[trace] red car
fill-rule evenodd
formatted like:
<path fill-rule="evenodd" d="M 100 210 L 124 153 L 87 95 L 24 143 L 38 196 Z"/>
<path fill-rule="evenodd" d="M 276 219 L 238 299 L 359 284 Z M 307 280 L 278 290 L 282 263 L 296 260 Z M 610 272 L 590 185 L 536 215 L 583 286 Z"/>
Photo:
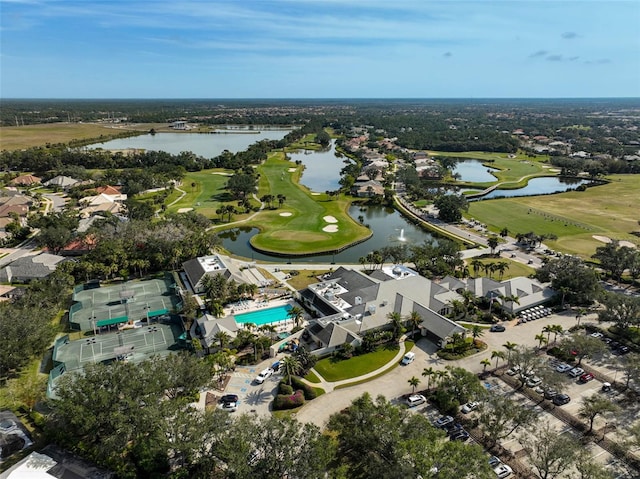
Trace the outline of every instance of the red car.
<path fill-rule="evenodd" d="M 579 382 L 584 383 L 586 383 L 594 379 L 594 378 L 593 374 L 589 373 L 586 373 L 579 377 Z"/>

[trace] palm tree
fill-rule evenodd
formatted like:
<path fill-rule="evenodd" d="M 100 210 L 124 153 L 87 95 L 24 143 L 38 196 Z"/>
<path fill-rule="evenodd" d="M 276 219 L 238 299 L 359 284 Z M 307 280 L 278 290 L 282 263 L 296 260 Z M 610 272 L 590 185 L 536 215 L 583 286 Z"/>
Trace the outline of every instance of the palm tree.
<path fill-rule="evenodd" d="M 231 336 L 229 334 L 224 331 L 219 331 L 214 335 L 214 339 L 216 339 L 219 343 L 221 349 L 225 349 L 225 347 L 229 344 L 231 340 Z"/>
<path fill-rule="evenodd" d="M 495 251 L 495 250 L 500 242 L 499 238 L 496 235 L 492 235 L 492 236 L 488 238 L 487 243 L 491 250 L 491 254 L 493 255 Z"/>
<path fill-rule="evenodd" d="M 435 375 L 436 371 L 431 367 L 427 368 L 423 368 L 422 376 L 427 378 L 427 390 L 429 390 L 430 382 L 431 377 Z"/>
<path fill-rule="evenodd" d="M 463 289 L 458 291 L 458 293 L 463 299 L 466 311 L 466 317 L 470 313 L 473 308 L 475 308 L 476 296 L 474 293 L 467 289 Z M 482 264 L 482 262 L 479 263 Z"/>
<path fill-rule="evenodd" d="M 474 346 L 476 344 L 476 340 L 484 335 L 485 331 L 483 327 L 477 324 L 474 324 L 471 328 L 471 334 L 473 338 L 474 342 Z"/>
<path fill-rule="evenodd" d="M 542 333 L 546 333 L 547 335 L 546 343 L 549 344 L 550 342 L 550 334 L 554 332 L 553 331 L 554 329 L 552 325 L 547 325 L 542 329 Z"/>
<path fill-rule="evenodd" d="M 402 318 L 399 312 L 392 312 L 387 314 L 387 318 L 391 321 L 392 330 L 394 339 L 398 339 L 402 333 Z"/>
<path fill-rule="evenodd" d="M 505 358 L 505 353 L 501 351 L 492 351 L 491 355 L 491 359 L 496 359 L 496 364 L 495 368 L 497 369 L 498 365 L 498 361 L 501 359 L 504 360 Z"/>
<path fill-rule="evenodd" d="M 268 335 L 271 339 L 275 338 L 277 332 L 277 328 L 274 326 L 270 324 L 266 324 L 259 327 L 258 330 L 259 331 L 263 333 Z"/>
<path fill-rule="evenodd" d="M 554 335 L 554 345 L 556 342 L 557 336 L 558 334 L 562 334 L 564 331 L 563 327 L 560 325 L 552 325 L 552 331 Z"/>
<path fill-rule="evenodd" d="M 471 261 L 471 265 L 474 273 L 474 276 L 477 277 L 480 270 L 484 268 L 484 264 L 481 260 L 477 259 L 475 259 Z"/>
<path fill-rule="evenodd" d="M 302 320 L 304 316 L 304 311 L 301 307 L 297 306 L 295 306 L 290 309 L 288 313 L 288 317 L 290 318 L 294 321 L 295 327 L 299 327 Z"/>
<path fill-rule="evenodd" d="M 501 298 L 502 300 L 502 304 L 504 305 L 507 303 L 515 303 L 519 305 L 520 304 L 518 295 L 506 295 Z M 513 307 L 512 306 L 511 311 L 513 311 Z"/>
<path fill-rule="evenodd" d="M 576 315 L 576 319 L 578 323 L 578 327 L 580 325 L 580 321 L 583 316 L 586 315 L 587 311 L 585 308 L 580 308 L 577 313 Z"/>
<path fill-rule="evenodd" d="M 219 301 L 212 301 L 209 306 L 209 308 L 211 312 L 214 317 L 219 318 L 223 316 L 224 314 L 224 309 L 222 305 Z"/>
<path fill-rule="evenodd" d="M 414 376 L 408 380 L 408 382 L 412 387 L 412 394 L 415 393 L 415 388 L 419 385 L 420 381 L 420 379 Z"/>
<path fill-rule="evenodd" d="M 301 364 L 295 357 L 291 356 L 287 356 L 282 360 L 281 365 L 284 376 L 288 378 L 288 383 L 291 387 L 291 377 L 299 372 L 301 368 Z"/>
<path fill-rule="evenodd" d="M 507 351 L 507 362 L 510 363 L 510 356 L 512 352 L 513 351 L 518 347 L 517 343 L 507 341 L 507 342 L 502 345 Z"/>
<path fill-rule="evenodd" d="M 408 319 L 409 324 L 411 324 L 412 328 L 412 338 L 415 337 L 415 332 L 417 328 L 422 321 L 422 317 L 421 316 L 416 310 L 410 312 Z"/>
<path fill-rule="evenodd" d="M 535 336 L 535 341 L 536 339 L 539 343 L 539 346 L 537 347 L 541 348 L 542 346 L 542 344 L 547 342 L 547 340 L 544 336 L 544 334 L 539 334 Z"/>
<path fill-rule="evenodd" d="M 244 328 L 249 331 L 251 332 L 257 328 L 257 325 L 254 323 L 250 322 L 246 322 L 245 324 L 244 322 Z"/>
<path fill-rule="evenodd" d="M 565 310 L 565 299 L 567 294 L 571 292 L 570 288 L 566 286 L 562 286 L 558 288 L 558 289 L 561 294 L 561 309 Z"/>
<path fill-rule="evenodd" d="M 465 310 L 464 303 L 461 301 L 454 299 L 450 301 L 450 305 L 452 308 L 452 318 L 453 320 L 457 320 L 460 316 L 461 314 L 465 313 Z"/>
<path fill-rule="evenodd" d="M 443 370 L 436 370 L 435 373 L 435 379 L 436 384 L 438 384 L 448 376 L 448 372 Z"/>
<path fill-rule="evenodd" d="M 486 358 L 482 360 L 481 359 L 480 364 L 483 365 L 483 373 L 486 372 L 486 368 L 491 365 L 491 362 L 489 358 Z"/>
<path fill-rule="evenodd" d="M 507 262 L 501 261 L 496 264 L 496 270 L 498 271 L 499 275 L 499 279 L 502 280 L 505 270 L 508 269 L 509 265 Z"/>

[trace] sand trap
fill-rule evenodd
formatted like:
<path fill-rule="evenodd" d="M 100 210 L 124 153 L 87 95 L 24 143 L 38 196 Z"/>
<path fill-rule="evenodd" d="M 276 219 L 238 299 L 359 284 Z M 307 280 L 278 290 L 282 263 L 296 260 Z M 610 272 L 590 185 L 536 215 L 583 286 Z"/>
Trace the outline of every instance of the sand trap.
<path fill-rule="evenodd" d="M 332 216 L 324 216 L 323 219 L 328 223 L 336 223 L 338 222 L 336 218 Z"/>
<path fill-rule="evenodd" d="M 316 196 L 320 195 L 320 193 L 314 192 L 311 193 L 312 196 Z"/>
<path fill-rule="evenodd" d="M 291 212 L 283 212 L 278 214 L 280 215 L 279 216 L 285 217 L 289 217 L 293 215 L 292 214 Z"/>
<path fill-rule="evenodd" d="M 598 241 L 605 243 L 610 243 L 612 242 L 611 238 L 605 236 L 593 235 L 592 237 Z M 623 240 L 618 242 L 620 246 L 625 246 L 631 248 L 636 248 L 636 245 L 628 241 Z"/>
<path fill-rule="evenodd" d="M 179 213 L 185 213 L 193 210 L 193 208 L 189 208 L 191 207 L 187 208 L 181 208 L 176 212 Z"/>
<path fill-rule="evenodd" d="M 550 168 L 549 171 L 552 172 L 557 173 L 561 172 L 561 170 L 556 168 Z"/>
<path fill-rule="evenodd" d="M 290 168 L 289 167 L 288 172 L 294 172 L 298 169 L 296 168 Z"/>
<path fill-rule="evenodd" d="M 322 230 L 329 233 L 333 233 L 338 231 L 338 226 L 334 224 L 330 225 L 328 225 L 323 228 Z"/>
<path fill-rule="evenodd" d="M 210 174 L 215 175 L 228 176 L 232 176 L 232 174 L 231 173 L 221 172 L 213 172 Z"/>

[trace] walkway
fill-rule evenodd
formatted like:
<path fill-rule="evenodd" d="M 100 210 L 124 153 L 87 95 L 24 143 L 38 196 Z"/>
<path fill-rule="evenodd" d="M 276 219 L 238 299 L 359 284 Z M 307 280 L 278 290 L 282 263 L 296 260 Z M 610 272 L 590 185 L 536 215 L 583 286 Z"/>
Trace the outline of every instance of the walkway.
<path fill-rule="evenodd" d="M 406 335 L 403 335 L 399 340 L 399 350 L 395 357 L 390 360 L 389 362 L 377 369 L 366 374 L 356 377 L 338 381 L 328 381 L 324 379 L 320 373 L 313 368 L 311 370 L 321 382 L 319 383 L 314 383 L 303 378 L 302 381 L 308 385 L 314 387 L 321 387 L 326 393 L 330 393 L 335 389 L 345 387 L 352 384 L 363 382 L 376 377 L 389 371 L 392 367 L 400 362 L 406 351 L 405 345 Z"/>

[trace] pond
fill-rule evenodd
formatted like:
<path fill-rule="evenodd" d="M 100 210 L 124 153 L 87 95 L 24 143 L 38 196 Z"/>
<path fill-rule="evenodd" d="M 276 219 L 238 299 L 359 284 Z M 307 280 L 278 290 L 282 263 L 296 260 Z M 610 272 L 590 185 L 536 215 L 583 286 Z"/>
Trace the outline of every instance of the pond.
<path fill-rule="evenodd" d="M 97 148 L 118 150 L 131 149 L 140 149 L 158 151 L 164 151 L 176 155 L 182 152 L 190 151 L 199 156 L 210 159 L 219 155 L 225 150 L 235 153 L 246 150 L 251 145 L 262 140 L 281 140 L 292 130 L 288 129 L 263 129 L 254 131 L 244 130 L 238 130 L 238 132 L 228 133 L 157 133 L 153 135 L 149 134 L 126 138 L 112 140 L 102 143 L 89 145 L 88 148 Z"/>
<path fill-rule="evenodd" d="M 249 241 L 251 237 L 258 233 L 258 228 L 237 228 L 223 232 L 219 234 L 223 241 L 223 247 L 234 254 L 256 260 L 279 262 L 306 263 L 333 263 L 356 264 L 360 258 L 375 250 L 388 246 L 404 244 L 411 245 L 434 241 L 434 237 L 429 233 L 408 221 L 394 209 L 380 206 L 351 206 L 348 213 L 356 220 L 361 217 L 364 224 L 369 226 L 373 233 L 372 237 L 365 241 L 334 255 L 321 255 L 305 257 L 281 257 L 268 255 L 254 251 L 251 247 Z"/>
<path fill-rule="evenodd" d="M 455 167 L 452 169 L 452 173 L 456 173 L 460 175 L 460 181 L 476 183 L 480 183 L 495 182 L 497 179 L 490 171 L 500 171 L 483 165 L 480 160 L 465 160 L 457 163 Z"/>
<path fill-rule="evenodd" d="M 340 171 L 343 168 L 345 157 L 339 156 L 335 149 L 335 140 L 333 140 L 329 149 L 321 151 L 309 150 L 300 151 L 288 154 L 292 161 L 300 161 L 305 166 L 301 179 L 301 183 L 312 191 L 319 192 L 331 191 L 339 189 Z"/>
<path fill-rule="evenodd" d="M 515 197 L 543 195 L 557 193 L 572 190 L 583 184 L 589 184 L 590 180 L 560 177 L 541 177 L 529 179 L 527 186 L 519 189 L 505 190 L 496 189 L 486 195 L 476 198 L 480 200 L 505 197 Z"/>

